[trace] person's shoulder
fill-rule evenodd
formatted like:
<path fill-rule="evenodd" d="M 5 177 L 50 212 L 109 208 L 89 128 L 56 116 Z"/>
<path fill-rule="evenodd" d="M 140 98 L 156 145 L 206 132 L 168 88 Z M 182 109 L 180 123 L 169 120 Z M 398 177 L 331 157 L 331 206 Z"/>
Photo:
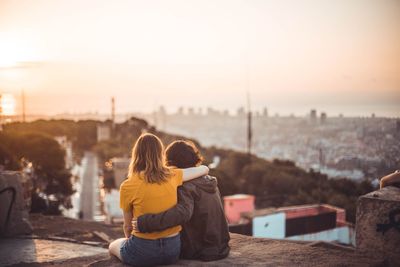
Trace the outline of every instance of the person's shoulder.
<path fill-rule="evenodd" d="M 213 182 L 217 182 L 217 178 L 214 176 L 209 175 L 207 174 L 208 175 L 203 175 L 196 178 L 185 183 L 186 184 L 200 184 Z"/>
<path fill-rule="evenodd" d="M 132 189 L 130 188 L 138 186 L 142 183 L 142 180 L 135 176 L 133 177 L 128 177 L 122 182 L 120 186 L 120 190 L 128 189 Z"/>

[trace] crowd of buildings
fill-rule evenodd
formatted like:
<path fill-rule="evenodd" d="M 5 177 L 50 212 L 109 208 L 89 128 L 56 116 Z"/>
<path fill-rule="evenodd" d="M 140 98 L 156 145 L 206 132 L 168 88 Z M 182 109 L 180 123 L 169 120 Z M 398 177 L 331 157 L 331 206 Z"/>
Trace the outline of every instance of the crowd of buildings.
<path fill-rule="evenodd" d="M 397 168 L 400 161 L 400 119 L 376 117 L 373 113 L 370 117 L 345 117 L 341 115 L 334 117 L 329 117 L 326 113 L 313 110 L 305 116 L 269 116 L 268 111 L 265 107 L 262 111 L 253 113 L 251 121 L 252 135 L 252 153 L 266 159 L 285 159 L 293 161 L 299 166 L 306 169 L 312 168 L 327 174 L 331 177 L 344 177 L 356 180 L 364 178 L 374 179 Z M 247 147 L 248 116 L 244 108 L 239 108 L 235 114 L 231 114 L 227 111 L 220 111 L 210 108 L 206 112 L 192 108 L 180 109 L 176 113 L 168 114 L 162 106 L 158 111 L 150 114 L 140 114 L 146 119 L 151 122 L 158 128 L 167 132 L 190 137 L 198 140 L 203 145 L 245 151 Z"/>

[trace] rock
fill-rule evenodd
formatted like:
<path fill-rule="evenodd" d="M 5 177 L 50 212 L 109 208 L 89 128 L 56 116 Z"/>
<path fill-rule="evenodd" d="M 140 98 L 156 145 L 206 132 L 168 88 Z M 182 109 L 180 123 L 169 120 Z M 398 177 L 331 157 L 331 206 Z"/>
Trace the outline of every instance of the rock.
<path fill-rule="evenodd" d="M 356 247 L 359 252 L 372 255 L 376 258 L 384 261 L 387 265 L 400 266 L 400 188 L 389 186 L 377 191 L 361 196 L 358 201 L 356 219 Z"/>
<path fill-rule="evenodd" d="M 32 233 L 32 227 L 29 220 L 30 190 L 30 182 L 27 176 L 20 172 L 10 171 L 0 171 L 0 236 L 11 236 L 23 234 L 28 234 Z"/>

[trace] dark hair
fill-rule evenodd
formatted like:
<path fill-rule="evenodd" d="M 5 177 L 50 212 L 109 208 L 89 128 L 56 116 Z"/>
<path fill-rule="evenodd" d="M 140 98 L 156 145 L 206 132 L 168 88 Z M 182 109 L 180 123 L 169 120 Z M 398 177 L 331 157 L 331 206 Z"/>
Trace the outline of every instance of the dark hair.
<path fill-rule="evenodd" d="M 202 163 L 203 158 L 198 149 L 192 141 L 177 140 L 173 142 L 167 147 L 165 152 L 166 154 L 166 162 L 168 166 L 174 166 L 178 168 L 185 168 L 194 167 Z"/>

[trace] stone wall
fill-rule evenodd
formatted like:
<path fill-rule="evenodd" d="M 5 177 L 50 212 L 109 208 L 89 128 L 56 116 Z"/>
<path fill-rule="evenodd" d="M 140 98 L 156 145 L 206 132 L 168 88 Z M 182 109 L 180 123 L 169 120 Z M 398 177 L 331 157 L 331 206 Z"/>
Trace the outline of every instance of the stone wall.
<path fill-rule="evenodd" d="M 400 188 L 389 186 L 377 191 L 372 192 L 360 197 L 358 201 L 356 220 L 356 249 L 360 252 L 372 255 L 376 258 L 384 261 L 389 265 L 396 266 L 400 266 Z"/>
<path fill-rule="evenodd" d="M 29 177 L 20 172 L 10 171 L 0 171 L 0 236 L 12 236 L 22 234 L 28 234 L 32 232 L 32 227 L 29 221 L 30 193 L 31 187 Z"/>

